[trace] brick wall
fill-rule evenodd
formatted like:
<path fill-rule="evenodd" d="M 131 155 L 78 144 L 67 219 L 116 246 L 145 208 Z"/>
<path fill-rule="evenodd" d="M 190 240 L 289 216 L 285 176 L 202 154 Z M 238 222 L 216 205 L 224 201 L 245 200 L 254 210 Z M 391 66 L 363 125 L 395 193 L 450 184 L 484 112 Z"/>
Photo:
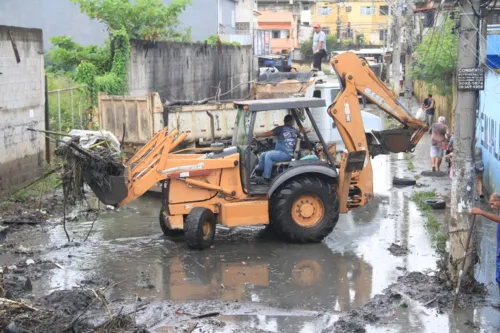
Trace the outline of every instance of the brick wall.
<path fill-rule="evenodd" d="M 232 46 L 212 47 L 201 44 L 190 44 L 166 42 L 160 42 L 153 44 L 142 41 L 132 41 L 131 57 L 129 72 L 129 89 L 131 95 L 140 96 L 157 91 L 162 99 L 175 100 L 197 100 L 215 96 L 220 83 L 220 92 L 226 92 L 234 89 L 230 94 L 224 95 L 221 99 L 245 98 L 249 91 L 249 85 L 244 83 L 252 80 L 253 58 L 251 46 L 236 47 Z"/>
<path fill-rule="evenodd" d="M 29 29 L 14 27 L 0 26 L 0 180 L 0 197 L 1 197 L 30 182 L 43 173 L 44 139 L 42 135 L 26 130 L 29 128 L 44 129 L 44 67 L 42 30 L 36 29 Z M 20 62 L 17 62 L 11 39 L 11 36 L 17 46 Z"/>

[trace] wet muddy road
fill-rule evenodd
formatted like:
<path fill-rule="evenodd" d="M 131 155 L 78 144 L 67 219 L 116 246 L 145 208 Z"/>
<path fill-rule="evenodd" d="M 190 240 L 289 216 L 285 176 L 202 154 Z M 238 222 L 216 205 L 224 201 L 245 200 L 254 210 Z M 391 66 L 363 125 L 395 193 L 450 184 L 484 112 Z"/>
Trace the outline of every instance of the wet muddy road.
<path fill-rule="evenodd" d="M 151 332 L 180 332 L 191 329 L 194 323 L 199 323 L 193 332 L 330 332 L 337 320 L 348 311 L 360 307 L 408 272 L 432 273 L 436 268 L 437 257 L 423 219 L 415 204 L 407 198 L 414 188 L 396 188 L 391 185 L 392 176 L 417 176 L 427 163 L 426 138 L 414 158 L 415 170 L 408 170 L 408 162 L 404 155 L 380 156 L 373 160 L 375 199 L 366 207 L 341 217 L 335 230 L 322 244 L 292 245 L 277 241 L 262 228 L 218 229 L 214 248 L 202 252 L 190 250 L 181 240 L 173 241 L 162 236 L 158 223 L 159 201 L 155 196 L 143 197 L 123 210 L 102 214 L 95 224 L 94 230 L 87 242 L 68 246 L 62 226 L 43 231 L 10 233 L 6 242 L 16 246 L 0 256 L 0 262 L 16 262 L 32 258 L 58 263 L 32 281 L 34 297 L 41 297 L 53 291 L 100 282 L 108 279 L 118 283 L 111 292 L 110 299 L 125 305 L 127 311 L 133 309 L 136 296 L 150 304 L 137 314 L 137 321 L 146 324 Z M 405 306 L 396 306 L 387 313 L 387 318 L 381 322 L 375 321 L 365 327 L 367 332 L 495 332 L 500 330 L 499 312 L 488 306 L 459 310 L 454 315 L 427 308 L 417 302 L 405 301 Z M 478 278 L 491 288 L 490 301 L 499 298 L 491 283 L 494 278 L 494 248 L 492 260 L 490 256 L 478 268 Z M 426 190 L 434 188 L 444 195 L 449 193 L 450 182 L 445 178 L 422 177 L 417 181 Z M 90 222 L 68 222 L 68 230 L 75 242 L 81 242 L 90 227 Z M 192 321 L 191 316 L 220 311 L 220 316 Z M 486 254 L 491 255 L 494 240 L 487 237 L 483 241 Z M 438 220 L 444 221 L 444 213 L 437 212 Z M 482 227 L 487 234 L 490 226 L 486 224 Z"/>

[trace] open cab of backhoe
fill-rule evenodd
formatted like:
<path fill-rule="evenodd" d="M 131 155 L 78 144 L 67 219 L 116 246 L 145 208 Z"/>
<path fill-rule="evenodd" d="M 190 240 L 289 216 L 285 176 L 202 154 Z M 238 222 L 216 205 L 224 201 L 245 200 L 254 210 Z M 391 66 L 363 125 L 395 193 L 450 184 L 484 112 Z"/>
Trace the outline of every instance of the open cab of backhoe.
<path fill-rule="evenodd" d="M 335 149 L 333 145 L 329 146 L 325 143 L 311 114 L 310 108 L 325 107 L 325 100 L 317 98 L 302 98 L 296 98 L 240 101 L 235 103 L 238 109 L 233 137 L 233 144 L 240 154 L 241 168 L 241 177 L 243 190 L 249 195 L 268 195 L 276 180 L 280 181 L 280 176 L 292 168 L 302 166 L 310 166 L 314 165 L 328 167 L 335 171 L 334 154 Z M 265 118 L 269 116 L 270 111 L 286 110 L 285 114 L 292 115 L 297 128 L 303 128 L 304 132 L 297 137 L 293 154 L 290 160 L 273 163 L 272 176 L 273 183 L 262 185 L 257 182 L 256 171 L 260 155 L 266 152 L 274 150 L 275 138 L 256 138 L 256 134 L 269 131 L 273 128 L 264 128 Z M 274 119 L 274 128 L 283 124 L 283 119 Z"/>

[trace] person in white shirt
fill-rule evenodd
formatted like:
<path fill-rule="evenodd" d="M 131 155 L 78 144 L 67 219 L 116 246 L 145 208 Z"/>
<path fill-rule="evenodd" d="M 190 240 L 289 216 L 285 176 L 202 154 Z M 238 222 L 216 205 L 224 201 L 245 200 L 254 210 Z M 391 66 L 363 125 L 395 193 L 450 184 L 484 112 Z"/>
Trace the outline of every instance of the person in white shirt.
<path fill-rule="evenodd" d="M 321 71 L 321 62 L 323 58 L 327 56 L 326 47 L 326 35 L 321 29 L 321 25 L 317 24 L 312 25 L 314 29 L 313 42 L 313 47 L 314 56 L 313 67 L 313 71 Z"/>

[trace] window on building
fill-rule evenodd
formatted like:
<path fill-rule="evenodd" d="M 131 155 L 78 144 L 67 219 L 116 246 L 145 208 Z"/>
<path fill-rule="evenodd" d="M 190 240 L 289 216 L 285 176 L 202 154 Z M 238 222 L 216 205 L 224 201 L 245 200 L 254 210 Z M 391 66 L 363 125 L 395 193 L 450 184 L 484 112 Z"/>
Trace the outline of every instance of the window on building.
<path fill-rule="evenodd" d="M 371 16 L 375 15 L 375 11 L 376 7 L 374 6 L 361 6 L 361 15 Z"/>
<path fill-rule="evenodd" d="M 380 6 L 379 9 L 379 15 L 383 16 L 387 16 L 389 11 L 389 7 L 387 6 Z"/>
<path fill-rule="evenodd" d="M 273 30 L 272 33 L 272 38 L 275 39 L 285 39 L 290 37 L 290 31 L 288 30 Z"/>
<path fill-rule="evenodd" d="M 330 28 L 328 27 L 322 27 L 321 30 L 327 35 L 331 34 L 330 33 Z"/>
<path fill-rule="evenodd" d="M 237 33 L 242 34 L 249 34 L 250 32 L 250 23 L 248 22 L 236 22 L 236 29 Z"/>
<path fill-rule="evenodd" d="M 331 16 L 332 14 L 332 7 L 326 6 L 319 6 L 318 9 L 318 15 L 323 16 Z"/>
<path fill-rule="evenodd" d="M 379 30 L 379 41 L 381 41 L 382 42 L 386 40 L 387 36 L 387 29 L 381 29 L 383 30 Z"/>
<path fill-rule="evenodd" d="M 303 8 L 304 12 L 305 11 L 311 10 L 310 9 L 309 5 L 304 5 Z"/>
<path fill-rule="evenodd" d="M 486 18 L 486 20 L 487 24 L 491 25 L 495 25 L 500 24 L 500 11 L 493 11 L 493 12 L 489 14 Z"/>

